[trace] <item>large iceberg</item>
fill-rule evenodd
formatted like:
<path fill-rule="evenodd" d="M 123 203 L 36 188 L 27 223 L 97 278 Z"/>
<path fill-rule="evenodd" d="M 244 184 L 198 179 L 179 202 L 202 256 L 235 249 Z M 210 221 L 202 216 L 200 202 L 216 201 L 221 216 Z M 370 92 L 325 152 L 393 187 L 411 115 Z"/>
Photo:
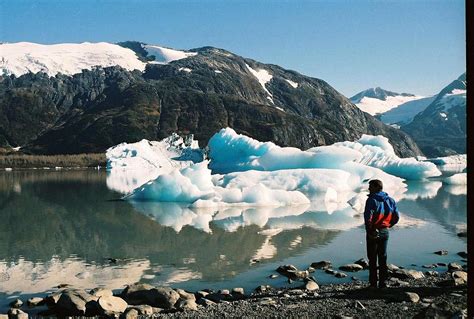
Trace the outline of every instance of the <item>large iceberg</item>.
<path fill-rule="evenodd" d="M 210 167 L 214 172 L 223 173 L 250 170 L 260 170 L 269 171 L 285 169 L 306 168 L 339 168 L 360 174 L 368 167 L 377 168 L 389 174 L 406 179 L 420 179 L 442 175 L 434 163 L 421 162 L 413 158 L 400 158 L 395 155 L 393 148 L 385 137 L 364 135 L 356 142 L 341 142 L 328 146 L 315 147 L 304 151 L 296 148 L 286 147 L 282 148 L 271 142 L 260 142 L 246 136 L 238 134 L 230 128 L 226 128 L 215 134 L 209 141 L 209 156 L 211 160 Z"/>
<path fill-rule="evenodd" d="M 297 225 L 310 220 L 316 225 L 332 228 L 339 228 L 331 217 L 331 224 L 322 221 L 328 213 L 346 219 L 345 227 L 352 227 L 361 223 L 360 218 L 355 218 L 363 209 L 367 194 L 368 180 L 379 179 L 383 181 L 385 191 L 398 200 L 407 195 L 415 198 L 419 195 L 407 193 L 406 178 L 426 181 L 426 177 L 439 176 L 440 172 L 433 163 L 419 161 L 413 158 L 405 159 L 398 158 L 388 140 L 381 136 L 364 135 L 356 142 L 342 142 L 327 146 L 315 147 L 305 151 L 290 147 L 280 147 L 270 142 L 261 142 L 237 133 L 228 127 L 215 134 L 209 141 L 209 160 L 204 160 L 204 152 L 194 144 L 185 141 L 176 136 L 159 142 L 142 141 L 134 144 L 122 144 L 108 151 L 109 177 L 113 177 L 115 171 L 125 172 L 125 176 L 135 175 L 134 180 L 124 186 L 114 185 L 115 189 L 132 190 L 124 198 L 145 214 L 152 216 L 162 224 L 172 227 L 179 232 L 186 224 L 210 233 L 210 221 L 229 231 L 251 224 L 275 228 L 284 219 Z M 139 172 L 144 175 L 138 179 L 134 172 Z M 437 193 L 438 186 L 429 192 Z M 427 192 L 423 187 L 420 192 Z"/>
<path fill-rule="evenodd" d="M 194 163 L 201 162 L 204 158 L 204 151 L 199 148 L 198 142 L 194 140 L 192 134 L 183 138 L 176 134 L 174 134 L 160 141 L 149 141 L 145 139 L 135 143 L 122 143 L 106 150 L 108 176 L 107 177 L 107 186 L 112 189 L 122 193 L 128 193 L 149 181 L 155 179 L 162 174 L 170 172 L 174 169 L 186 167 Z"/>

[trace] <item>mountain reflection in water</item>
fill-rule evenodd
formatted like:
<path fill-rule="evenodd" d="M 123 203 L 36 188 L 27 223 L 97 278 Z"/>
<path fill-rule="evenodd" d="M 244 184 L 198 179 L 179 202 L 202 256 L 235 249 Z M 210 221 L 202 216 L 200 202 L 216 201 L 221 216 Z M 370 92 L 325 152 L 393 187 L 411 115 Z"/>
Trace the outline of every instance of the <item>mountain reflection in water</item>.
<path fill-rule="evenodd" d="M 341 205 L 329 214 L 317 207 L 305 205 L 290 207 L 234 207 L 217 210 L 195 209 L 174 203 L 128 202 L 119 200 L 121 195 L 108 189 L 105 171 L 84 170 L 80 171 L 22 171 L 0 172 L 0 294 L 10 295 L 18 292 L 26 294 L 44 292 L 61 283 L 69 283 L 82 288 L 101 286 L 119 288 L 136 281 L 146 281 L 155 284 L 171 284 L 196 280 L 212 282 L 225 280 L 255 270 L 255 260 L 259 261 L 259 266 L 283 263 L 293 258 L 300 258 L 311 251 L 332 245 L 343 232 L 352 231 L 362 232 L 363 216 L 347 205 Z M 442 226 L 451 237 L 456 237 L 456 232 L 466 226 L 466 197 L 465 186 L 447 186 L 438 181 L 408 182 L 408 190 L 399 205 L 403 217 L 398 228 L 420 227 L 433 222 Z M 345 256 L 351 255 L 350 251 L 340 251 Z M 306 256 L 307 261 L 316 261 L 310 256 Z M 115 263 L 107 258 L 117 258 Z"/>

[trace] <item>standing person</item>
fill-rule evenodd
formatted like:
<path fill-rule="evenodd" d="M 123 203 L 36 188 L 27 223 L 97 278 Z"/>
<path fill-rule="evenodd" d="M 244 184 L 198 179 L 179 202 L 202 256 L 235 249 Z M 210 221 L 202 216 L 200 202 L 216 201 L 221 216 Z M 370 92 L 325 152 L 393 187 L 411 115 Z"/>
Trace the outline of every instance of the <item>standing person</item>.
<path fill-rule="evenodd" d="M 379 180 L 375 179 L 369 181 L 369 193 L 364 212 L 364 216 L 366 232 L 367 252 L 369 263 L 369 277 L 370 287 L 377 287 L 377 281 L 379 281 L 379 288 L 385 288 L 388 277 L 387 260 L 387 246 L 389 237 L 389 233 L 388 229 L 395 225 L 399 219 L 399 212 L 395 200 L 389 196 L 386 192 L 383 192 L 383 183 Z M 378 258 L 379 272 L 377 275 L 377 260 Z"/>

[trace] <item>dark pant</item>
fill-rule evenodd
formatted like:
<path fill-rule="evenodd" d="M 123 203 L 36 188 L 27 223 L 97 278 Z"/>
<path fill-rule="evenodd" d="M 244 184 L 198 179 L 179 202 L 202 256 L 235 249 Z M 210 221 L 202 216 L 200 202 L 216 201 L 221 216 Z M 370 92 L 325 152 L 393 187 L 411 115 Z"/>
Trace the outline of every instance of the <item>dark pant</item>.
<path fill-rule="evenodd" d="M 381 283 L 386 281 L 388 279 L 387 258 L 387 247 L 389 236 L 389 229 L 380 229 L 378 238 L 375 239 L 368 235 L 367 235 L 366 239 L 367 245 L 367 254 L 369 261 L 369 281 L 371 285 L 376 285 L 378 278 Z M 377 277 L 377 275 L 377 260 L 378 258 L 379 272 Z"/>

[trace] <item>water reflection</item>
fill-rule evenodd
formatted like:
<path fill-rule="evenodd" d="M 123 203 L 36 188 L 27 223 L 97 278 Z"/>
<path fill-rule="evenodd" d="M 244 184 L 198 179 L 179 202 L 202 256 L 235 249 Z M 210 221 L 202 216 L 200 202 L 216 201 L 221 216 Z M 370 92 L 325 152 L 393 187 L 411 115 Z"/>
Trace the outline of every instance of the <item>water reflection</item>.
<path fill-rule="evenodd" d="M 139 213 L 130 203 L 114 200 L 117 194 L 108 190 L 105 184 L 105 176 L 102 172 L 86 171 L 82 172 L 56 172 L 52 175 L 33 172 L 11 172 L 11 175 L 0 174 L 0 216 L 3 221 L 0 225 L 0 272 L 2 280 L 1 291 L 10 293 L 14 291 L 35 292 L 49 289 L 60 283 L 71 283 L 80 287 L 90 287 L 101 285 L 120 287 L 128 283 L 140 280 L 169 283 L 191 279 L 220 280 L 248 270 L 254 258 L 270 261 L 282 260 L 290 256 L 301 253 L 309 248 L 327 244 L 337 236 L 338 231 L 305 227 L 276 233 L 271 237 L 256 224 L 250 209 L 240 213 L 246 222 L 241 222 L 232 232 L 218 223 L 209 222 L 214 215 L 208 212 L 194 212 L 171 205 L 164 205 L 160 211 L 154 210 L 153 219 L 147 214 Z M 110 265 L 108 257 L 118 258 L 119 263 Z M 282 212 L 276 210 L 274 216 L 278 217 Z M 14 190 L 21 186 L 21 193 Z"/>
<path fill-rule="evenodd" d="M 283 262 L 289 258 L 302 255 L 309 250 L 323 246 L 329 247 L 344 231 L 358 229 L 363 223 L 363 216 L 348 205 L 339 203 L 330 214 L 322 208 L 323 204 L 316 204 L 287 207 L 230 207 L 223 209 L 195 209 L 172 203 L 128 202 L 116 200 L 120 195 L 106 188 L 105 171 L 82 171 L 16 172 L 0 172 L 0 292 L 11 294 L 16 292 L 31 293 L 46 291 L 63 282 L 86 288 L 101 286 L 118 288 L 135 281 L 144 281 L 156 284 L 170 284 L 192 280 L 215 281 L 224 280 L 250 270 L 255 259 L 263 264 Z M 421 227 L 433 221 L 443 226 L 450 235 L 455 237 L 458 230 L 466 225 L 466 193 L 463 189 L 445 185 L 438 181 L 410 182 L 404 199 L 398 202 L 403 215 L 399 227 Z M 109 264 L 109 257 L 118 258 L 117 264 Z"/>

